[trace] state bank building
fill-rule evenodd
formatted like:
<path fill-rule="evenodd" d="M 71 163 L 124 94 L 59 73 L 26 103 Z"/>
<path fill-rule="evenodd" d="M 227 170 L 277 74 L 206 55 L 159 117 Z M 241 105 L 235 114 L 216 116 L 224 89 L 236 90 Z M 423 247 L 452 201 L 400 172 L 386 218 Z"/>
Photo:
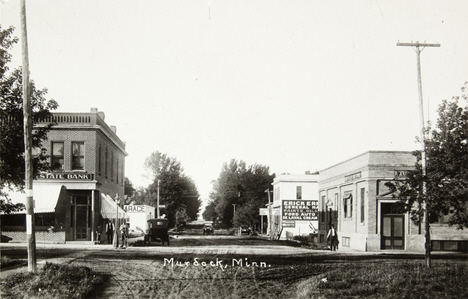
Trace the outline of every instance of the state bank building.
<path fill-rule="evenodd" d="M 52 113 L 51 117 L 40 122 L 35 126 L 42 126 L 50 123 L 54 124 L 48 133 L 48 138 L 44 141 L 42 151 L 46 151 L 50 158 L 51 171 L 39 173 L 34 179 L 33 184 L 36 242 L 43 242 L 64 243 L 68 241 L 99 241 L 105 233 L 105 225 L 109 220 L 126 217 L 124 212 L 115 202 L 115 197 L 124 198 L 124 178 L 126 150 L 124 142 L 116 135 L 116 126 L 107 126 L 104 113 L 92 107 L 90 112 L 84 113 Z M 25 241 L 25 212 L 8 215 L 2 215 L 2 235 L 10 238 L 14 241 Z"/>

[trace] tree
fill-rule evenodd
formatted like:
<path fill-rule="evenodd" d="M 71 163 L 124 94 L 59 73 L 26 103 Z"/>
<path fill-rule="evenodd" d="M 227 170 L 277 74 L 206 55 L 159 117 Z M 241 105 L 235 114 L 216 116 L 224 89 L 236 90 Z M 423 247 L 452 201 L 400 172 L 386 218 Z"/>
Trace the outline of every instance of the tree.
<path fill-rule="evenodd" d="M 22 190 L 24 186 L 25 175 L 24 148 L 23 107 L 23 101 L 22 74 L 21 69 L 16 69 L 9 73 L 8 63 L 12 61 L 9 51 L 18 40 L 17 38 L 12 36 L 14 28 L 13 27 L 3 30 L 0 26 L 0 137 L 0 196 L 4 198 L 1 203 L 3 208 L 10 201 L 6 198 L 5 189 L 11 189 Z M 38 123 L 38 120 L 51 116 L 50 111 L 56 109 L 59 105 L 53 100 L 46 100 L 47 89 L 37 90 L 33 81 L 31 83 L 31 103 L 32 119 L 33 125 Z M 46 170 L 50 168 L 47 162 L 48 154 L 44 151 L 40 150 L 43 142 L 47 138 L 47 134 L 52 124 L 45 126 L 35 126 L 32 137 L 33 141 L 33 147 L 36 153 L 33 159 L 33 170 L 35 174 L 40 170 Z"/>
<path fill-rule="evenodd" d="M 134 197 L 136 202 L 156 206 L 158 190 L 158 180 L 159 182 L 159 188 L 160 204 L 166 205 L 165 212 L 171 226 L 175 225 L 177 221 L 177 213 L 181 207 L 185 207 L 185 214 L 192 220 L 197 219 L 198 214 L 201 204 L 198 191 L 195 184 L 192 179 L 184 174 L 184 171 L 179 161 L 165 154 L 155 151 L 145 160 L 145 166 L 153 175 L 153 181 L 148 187 L 143 190 L 137 190 L 137 196 Z"/>
<path fill-rule="evenodd" d="M 399 203 L 403 211 L 409 212 L 412 220 L 415 224 L 419 225 L 425 221 L 424 216 L 427 210 L 427 224 L 437 222 L 442 215 L 450 215 L 449 224 L 456 225 L 460 229 L 466 228 L 468 223 L 468 98 L 466 93 L 467 83 L 464 85 L 461 97 L 454 97 L 451 101 L 444 100 L 438 110 L 439 115 L 435 129 L 428 128 L 427 131 L 430 138 L 425 139 L 426 164 L 426 173 L 424 177 L 421 165 L 421 151 L 415 151 L 414 154 L 417 158 L 417 162 L 413 171 L 408 171 L 406 180 L 387 184 L 393 191 L 397 191 L 395 196 L 399 199 Z M 430 267 L 430 248 L 426 247 L 427 263 Z M 430 228 L 426 237 L 426 244 L 430 244 Z M 464 107 L 459 105 L 461 101 L 465 101 Z"/>
<path fill-rule="evenodd" d="M 127 195 L 128 198 L 131 198 L 134 194 L 136 191 L 136 190 L 133 185 L 133 183 L 128 179 L 130 178 L 126 177 L 124 179 L 124 195 Z"/>
<path fill-rule="evenodd" d="M 256 164 L 249 166 L 243 161 L 237 161 L 233 159 L 228 163 L 224 164 L 219 177 L 213 184 L 213 191 L 210 195 L 211 200 L 208 207 L 211 209 L 206 212 L 207 217 L 219 217 L 222 222 L 226 225 L 232 224 L 236 226 L 256 226 L 259 222 L 259 209 L 265 205 L 267 200 L 264 190 L 270 187 L 275 175 L 269 173 L 269 167 Z M 234 213 L 234 204 L 235 206 L 235 216 Z"/>
<path fill-rule="evenodd" d="M 2 137 L 0 140 L 0 188 L 7 187 L 15 187 L 20 190 L 24 185 L 24 146 L 22 76 L 21 69 L 14 70 L 11 74 L 7 74 L 8 68 L 7 64 L 12 58 L 7 52 L 18 39 L 12 37 L 13 28 L 12 27 L 2 31 L 0 27 L 0 41 L 1 47 L 0 51 L 2 60 L 0 64 L 0 115 L 1 123 L 0 132 Z M 46 101 L 47 89 L 37 90 L 33 81 L 31 83 L 31 107 L 33 124 L 37 124 L 39 120 L 51 116 L 50 110 L 55 110 L 58 106 L 57 102 L 53 100 Z M 47 134 L 52 124 L 47 126 L 35 126 L 33 133 L 33 147 L 37 150 L 42 146 L 42 142 L 47 138 Z M 34 171 L 48 169 L 47 153 L 39 150 L 34 160 Z"/>

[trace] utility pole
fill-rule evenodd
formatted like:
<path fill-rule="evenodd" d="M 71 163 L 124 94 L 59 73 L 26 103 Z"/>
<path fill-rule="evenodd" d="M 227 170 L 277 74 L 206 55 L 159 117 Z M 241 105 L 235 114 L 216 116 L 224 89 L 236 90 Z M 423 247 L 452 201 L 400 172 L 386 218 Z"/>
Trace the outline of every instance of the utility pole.
<path fill-rule="evenodd" d="M 157 193 L 157 218 L 160 218 L 160 197 L 159 193 L 160 187 L 160 181 L 158 178 Z"/>
<path fill-rule="evenodd" d="M 37 273 L 36 254 L 35 229 L 34 224 L 34 212 L 33 189 L 33 185 L 32 152 L 32 122 L 30 98 L 29 60 L 28 56 L 27 29 L 26 20 L 26 7 L 25 0 L 21 0 L 20 5 L 21 32 L 22 42 L 22 70 L 23 92 L 23 111 L 25 155 L 25 180 L 26 202 L 26 226 L 27 242 L 28 264 L 28 271 L 30 272 Z"/>
<path fill-rule="evenodd" d="M 426 138 L 423 103 L 422 87 L 421 70 L 420 55 L 422 51 L 426 47 L 440 47 L 440 44 L 419 43 L 418 41 L 416 42 L 406 43 L 402 43 L 398 42 L 396 46 L 409 46 L 414 48 L 416 52 L 417 56 L 418 87 L 419 95 L 419 102 L 420 124 L 420 135 L 422 144 L 421 147 L 421 161 L 422 175 L 424 180 L 423 183 L 423 196 L 426 196 L 424 212 L 425 224 L 425 255 L 426 263 L 427 267 L 431 267 L 431 245 L 429 217 L 427 206 L 426 181 L 425 182 L 426 172 L 426 149 L 425 142 Z"/>
<path fill-rule="evenodd" d="M 272 225 L 271 221 L 272 217 L 272 205 L 270 195 L 270 191 L 271 190 L 267 189 L 265 191 L 268 195 L 268 207 L 269 211 L 268 222 L 268 233 L 271 241 L 273 238 L 272 229 Z"/>

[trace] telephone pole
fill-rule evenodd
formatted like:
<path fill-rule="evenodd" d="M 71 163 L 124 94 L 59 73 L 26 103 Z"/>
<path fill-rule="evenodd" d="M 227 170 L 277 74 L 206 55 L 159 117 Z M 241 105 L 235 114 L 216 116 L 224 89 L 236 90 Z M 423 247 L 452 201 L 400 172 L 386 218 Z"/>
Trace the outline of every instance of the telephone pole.
<path fill-rule="evenodd" d="M 20 5 L 21 34 L 22 40 L 22 70 L 23 92 L 23 124 L 24 128 L 25 160 L 25 180 L 26 202 L 26 226 L 27 242 L 28 264 L 28 271 L 30 272 L 37 273 L 36 254 L 36 249 L 34 221 L 33 181 L 32 157 L 32 123 L 30 97 L 29 61 L 28 56 L 27 30 L 26 21 L 26 7 L 25 0 L 21 0 Z"/>
<path fill-rule="evenodd" d="M 426 47 L 440 47 L 440 44 L 421 43 L 417 42 L 406 43 L 402 43 L 398 42 L 396 46 L 408 46 L 413 47 L 417 55 L 418 88 L 419 94 L 419 102 L 420 124 L 420 135 L 422 144 L 421 147 L 421 161 L 422 175 L 424 180 L 423 183 L 423 196 L 426 196 L 426 200 L 427 202 L 426 181 L 425 182 L 426 172 L 426 149 L 425 142 L 426 138 L 423 103 L 422 87 L 421 70 L 420 55 L 422 51 Z M 429 214 L 426 201 L 424 211 L 425 225 L 425 255 L 426 263 L 427 267 L 431 267 L 431 258 L 430 254 L 431 250 L 430 226 L 429 221 Z"/>

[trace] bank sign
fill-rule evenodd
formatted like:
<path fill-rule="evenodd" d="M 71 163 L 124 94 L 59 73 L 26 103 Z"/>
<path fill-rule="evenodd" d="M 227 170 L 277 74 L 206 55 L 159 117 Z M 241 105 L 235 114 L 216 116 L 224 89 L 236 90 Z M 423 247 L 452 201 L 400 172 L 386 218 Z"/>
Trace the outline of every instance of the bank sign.
<path fill-rule="evenodd" d="M 318 200 L 282 200 L 282 220 L 306 220 L 308 221 L 313 220 L 318 220 Z"/>
<path fill-rule="evenodd" d="M 76 172 L 55 172 L 57 173 L 42 172 L 37 175 L 37 179 L 42 180 L 87 180 L 85 181 L 93 180 L 93 174 L 88 173 Z"/>
<path fill-rule="evenodd" d="M 124 210 L 128 213 L 145 213 L 146 211 L 146 206 L 144 205 L 124 205 Z"/>

